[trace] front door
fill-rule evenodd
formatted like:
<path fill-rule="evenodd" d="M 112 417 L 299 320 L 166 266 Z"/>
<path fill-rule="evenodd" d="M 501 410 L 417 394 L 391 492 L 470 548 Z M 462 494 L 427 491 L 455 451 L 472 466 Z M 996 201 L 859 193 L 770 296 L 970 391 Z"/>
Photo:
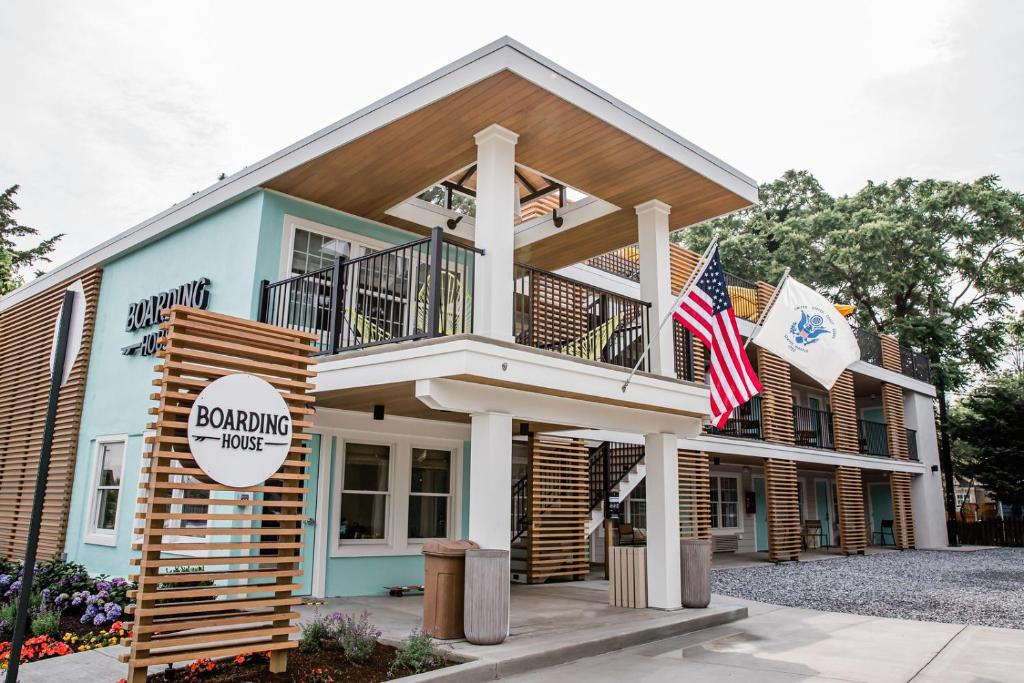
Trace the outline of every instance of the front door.
<path fill-rule="evenodd" d="M 317 523 L 327 523 L 316 518 L 320 451 L 322 439 L 320 434 L 313 434 L 310 444 L 311 451 L 308 456 L 309 467 L 307 469 L 309 476 L 306 486 L 308 492 L 306 496 L 306 505 L 303 512 L 305 516 L 303 537 L 302 561 L 300 565 L 303 574 L 295 581 L 303 587 L 296 592 L 300 595 L 310 595 L 312 591 L 315 560 L 315 532 Z"/>
<path fill-rule="evenodd" d="M 768 549 L 768 534 L 765 480 L 760 477 L 755 477 L 753 480 L 755 495 L 755 524 L 756 550 L 760 552 L 766 552 Z"/>
<path fill-rule="evenodd" d="M 815 501 L 817 514 L 817 518 L 821 523 L 821 527 L 824 534 L 824 541 L 823 545 L 833 545 L 832 540 L 832 529 L 831 508 L 829 497 L 829 488 L 827 480 L 815 480 Z"/>
<path fill-rule="evenodd" d="M 893 543 L 892 537 L 887 533 L 884 540 L 874 534 L 881 532 L 882 520 L 893 520 L 891 489 L 889 483 L 872 483 L 868 485 L 869 492 L 872 539 L 872 543 Z"/>

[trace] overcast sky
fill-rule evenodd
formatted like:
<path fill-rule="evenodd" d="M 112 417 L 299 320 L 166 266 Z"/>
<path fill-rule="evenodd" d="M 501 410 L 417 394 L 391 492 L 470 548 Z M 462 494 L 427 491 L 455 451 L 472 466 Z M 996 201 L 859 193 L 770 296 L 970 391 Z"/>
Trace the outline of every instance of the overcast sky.
<path fill-rule="evenodd" d="M 19 220 L 46 233 L 67 232 L 53 260 L 60 263 L 214 182 L 220 172 L 232 173 L 507 33 L 516 39 L 614 95 L 762 182 L 790 168 L 809 169 L 834 193 L 854 193 L 866 181 L 905 176 L 967 179 L 996 172 L 1008 187 L 1024 191 L 1024 4 L 1017 2 L 703 2 L 411 3 L 201 2 L 75 2 L 4 0 L 0 7 L 0 64 L 4 64 L 0 112 L 0 185 L 21 184 Z"/>

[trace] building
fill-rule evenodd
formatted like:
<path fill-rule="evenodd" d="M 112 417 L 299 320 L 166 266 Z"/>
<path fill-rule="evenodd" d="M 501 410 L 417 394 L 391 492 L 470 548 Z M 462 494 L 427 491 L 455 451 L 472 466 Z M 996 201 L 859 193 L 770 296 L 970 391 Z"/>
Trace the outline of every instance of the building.
<path fill-rule="evenodd" d="M 821 520 L 828 544 L 858 553 L 884 518 L 893 520 L 898 547 L 944 546 L 944 523 L 932 413 L 933 392 L 918 356 L 889 339 L 862 335 L 864 357 L 826 394 L 777 359 L 758 350 L 755 363 L 767 390 L 718 433 L 707 433 L 702 351 L 678 329 L 657 330 L 695 256 L 670 245 L 669 233 L 756 203 L 756 182 L 688 141 L 516 42 L 505 37 L 165 210 L 0 300 L 0 555 L 18 556 L 24 547 L 45 399 L 49 339 L 62 290 L 80 280 L 87 303 L 85 344 L 61 400 L 41 545 L 41 554 L 61 553 L 97 572 L 127 574 L 153 385 L 159 309 L 176 302 L 316 332 L 320 338 L 313 454 L 306 513 L 302 591 L 317 596 L 373 594 L 422 581 L 422 542 L 434 538 L 471 538 L 485 547 L 512 548 L 520 580 L 535 581 L 583 576 L 610 491 L 616 490 L 647 542 L 650 605 L 679 607 L 679 537 L 712 535 L 720 552 L 766 549 L 773 559 L 796 559 L 804 535 L 800 520 Z M 770 292 L 770 284 L 732 281 L 738 312 L 752 320 Z M 227 523 L 203 518 L 203 507 L 182 497 L 181 508 L 197 514 L 187 525 Z M 620 389 L 627 369 L 642 358 L 643 367 L 626 394 Z M 189 550 L 198 564 L 211 551 Z"/>

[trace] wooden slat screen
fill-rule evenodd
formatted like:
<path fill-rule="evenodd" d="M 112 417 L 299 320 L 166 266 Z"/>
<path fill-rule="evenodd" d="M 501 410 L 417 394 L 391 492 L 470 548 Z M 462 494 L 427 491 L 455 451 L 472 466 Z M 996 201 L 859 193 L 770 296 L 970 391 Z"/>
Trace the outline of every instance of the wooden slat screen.
<path fill-rule="evenodd" d="M 779 459 L 766 459 L 764 466 L 766 492 L 769 559 L 773 562 L 798 560 L 801 548 L 799 500 L 796 462 Z"/>
<path fill-rule="evenodd" d="M 706 453 L 678 450 L 678 477 L 680 537 L 687 539 L 710 539 L 710 492 L 709 457 Z"/>
<path fill-rule="evenodd" d="M 763 387 L 762 396 L 762 427 L 763 437 L 766 441 L 789 444 L 795 444 L 791 371 L 789 365 L 779 357 L 757 346 L 757 373 Z M 776 288 L 764 282 L 757 282 L 758 310 L 765 310 Z"/>
<path fill-rule="evenodd" d="M 589 328 L 588 313 L 587 287 L 562 278 L 548 276 L 540 272 L 534 271 L 530 274 L 529 294 L 530 298 L 529 344 L 533 346 L 544 346 L 565 344 L 586 334 Z"/>
<path fill-rule="evenodd" d="M 153 450 L 144 463 L 136 530 L 139 572 L 130 655 L 125 655 L 131 683 L 145 682 L 147 666 L 270 650 L 272 671 L 284 671 L 288 650 L 298 645 L 288 637 L 297 632 L 294 590 L 300 587 L 304 500 L 307 489 L 308 429 L 312 426 L 313 398 L 305 393 L 312 389 L 315 335 L 175 305 L 162 325 L 166 349 L 158 353 L 156 407 L 151 408 L 155 436 L 146 438 Z M 187 444 L 187 417 L 198 393 L 217 378 L 245 371 L 261 377 L 280 390 L 292 416 L 293 442 L 283 467 L 262 485 L 234 489 L 209 480 L 197 466 Z M 205 512 L 185 511 L 180 502 L 185 491 L 210 491 L 210 498 L 188 498 L 188 508 L 205 507 Z M 206 550 L 210 557 L 180 557 L 181 550 Z M 183 528 L 185 520 L 205 519 L 210 526 Z M 246 501 L 235 496 L 240 491 L 250 494 Z M 182 572 L 168 576 L 171 567 Z"/>
<path fill-rule="evenodd" d="M 894 524 L 894 533 L 896 546 L 901 549 L 910 549 L 916 547 L 914 529 L 911 489 L 911 474 L 904 472 L 891 472 L 890 477 L 890 485 L 892 496 Z"/>
<path fill-rule="evenodd" d="M 882 364 L 884 368 L 898 374 L 902 372 L 902 364 L 899 344 L 896 339 L 888 335 L 879 335 L 881 348 Z"/>
<path fill-rule="evenodd" d="M 528 472 L 528 504 L 529 524 L 527 540 L 527 579 L 529 583 L 538 583 L 552 577 L 585 577 L 589 571 L 589 556 L 587 532 L 590 514 L 589 497 L 589 453 L 584 440 L 535 435 L 532 439 Z"/>
<path fill-rule="evenodd" d="M 884 382 L 881 385 L 881 395 L 886 425 L 888 452 L 890 457 L 902 460 L 908 459 L 908 454 L 906 437 L 903 395 L 902 387 Z"/>
<path fill-rule="evenodd" d="M 671 282 L 673 296 L 677 296 L 688 280 L 699 259 L 699 255 L 675 244 L 670 244 L 670 264 Z M 705 346 L 697 340 L 692 340 L 694 373 L 693 381 L 700 383 L 705 380 L 705 367 L 707 363 L 705 356 Z"/>
<path fill-rule="evenodd" d="M 840 550 L 845 554 L 863 554 L 867 543 L 866 532 L 864 502 L 864 493 L 861 470 L 854 467 L 839 466 L 836 470 L 836 485 L 838 496 L 838 508 L 840 532 Z"/>
<path fill-rule="evenodd" d="M 60 283 L 0 313 L 0 556 L 10 559 L 23 559 L 31 511 L 49 389 L 49 358 L 55 326 L 64 292 L 76 280 L 82 280 L 86 309 L 81 349 L 68 380 L 60 392 L 37 555 L 42 561 L 63 552 L 78 448 L 79 430 L 101 281 L 101 269 L 93 269 L 76 278 Z"/>
<path fill-rule="evenodd" d="M 860 453 L 860 443 L 857 420 L 858 418 L 855 401 L 853 376 L 851 370 L 844 370 L 829 392 L 829 399 L 833 417 L 833 435 L 835 446 L 837 451 L 849 453 Z"/>

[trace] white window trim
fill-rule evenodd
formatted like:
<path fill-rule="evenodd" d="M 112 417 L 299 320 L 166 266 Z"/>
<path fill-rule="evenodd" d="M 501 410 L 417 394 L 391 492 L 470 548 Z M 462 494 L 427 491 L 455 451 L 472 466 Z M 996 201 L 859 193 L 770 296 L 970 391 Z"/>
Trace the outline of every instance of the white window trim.
<path fill-rule="evenodd" d="M 83 543 L 116 547 L 124 489 L 124 483 L 126 475 L 127 455 L 129 438 L 127 434 L 97 436 L 94 441 L 92 469 L 88 491 L 87 513 L 84 522 Z M 102 445 L 116 443 L 123 444 L 121 475 L 118 487 L 118 497 L 114 520 L 114 528 L 110 530 L 97 529 L 94 525 L 98 498 L 97 489 L 101 464 L 100 454 Z"/>
<path fill-rule="evenodd" d="M 745 507 L 744 506 L 744 491 L 740 474 L 713 472 L 709 475 L 711 478 L 718 477 L 720 480 L 726 478 L 735 480 L 737 485 L 737 526 L 711 528 L 712 535 L 731 535 L 743 532 L 744 528 Z M 721 511 L 719 507 L 719 520 L 721 517 Z"/>
<path fill-rule="evenodd" d="M 330 516 L 326 531 L 329 535 L 328 546 L 330 558 L 381 556 L 404 556 L 421 554 L 423 542 L 437 539 L 408 539 L 408 505 L 411 486 L 411 452 L 413 447 L 418 447 L 448 450 L 452 453 L 449 539 L 459 539 L 462 532 L 462 474 L 463 440 L 395 433 L 393 424 L 385 420 L 380 423 L 380 431 L 372 431 L 378 425 L 368 425 L 366 430 L 323 430 L 324 438 L 335 437 L 337 441 L 331 466 L 333 474 L 331 499 L 329 504 Z M 349 442 L 392 446 L 392 454 L 389 475 L 389 495 L 385 539 L 348 540 L 342 543 L 338 538 L 337 520 L 340 516 L 342 487 L 343 483 L 345 446 Z M 325 466 L 325 458 L 321 454 L 321 469 Z"/>
<path fill-rule="evenodd" d="M 454 500 L 458 492 L 454 488 L 456 480 L 456 465 L 459 448 L 451 448 L 440 446 L 426 446 L 421 439 L 416 438 L 410 441 L 408 468 L 408 487 L 406 491 L 407 498 L 410 502 L 413 496 L 424 497 L 442 497 L 447 499 L 448 536 L 442 537 L 406 537 L 407 545 L 420 547 L 426 542 L 440 540 L 454 540 L 451 528 L 456 524 L 452 514 L 455 508 Z M 449 462 L 449 490 L 448 494 L 426 493 L 414 493 L 411 488 L 411 478 L 412 465 L 411 452 L 413 448 L 421 448 L 448 452 L 450 457 Z M 408 535 L 408 509 L 404 518 L 406 533 Z"/>
<path fill-rule="evenodd" d="M 296 228 L 333 238 L 348 241 L 353 244 L 353 257 L 357 247 L 368 247 L 375 250 L 383 250 L 395 246 L 395 244 L 364 236 L 358 233 L 336 228 L 291 215 L 285 213 L 283 229 L 282 249 L 279 266 L 279 278 L 284 279 L 291 276 L 291 261 L 294 245 Z"/>

